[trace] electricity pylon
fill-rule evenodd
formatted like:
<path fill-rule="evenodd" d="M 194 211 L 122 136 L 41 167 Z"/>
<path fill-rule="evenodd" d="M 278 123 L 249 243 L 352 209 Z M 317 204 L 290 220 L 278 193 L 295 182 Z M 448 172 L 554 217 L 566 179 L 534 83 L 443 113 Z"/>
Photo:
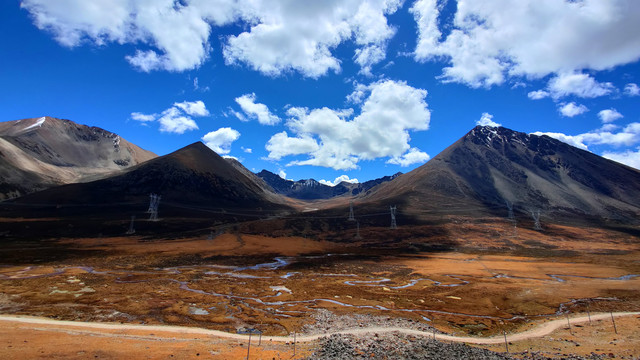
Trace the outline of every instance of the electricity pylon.
<path fill-rule="evenodd" d="M 396 216 L 396 206 L 390 206 L 391 221 L 391 225 L 390 228 L 393 229 L 397 229 Z"/>
<path fill-rule="evenodd" d="M 353 208 L 353 201 L 351 201 L 350 204 L 350 211 L 348 219 L 350 221 L 355 221 L 354 213 Z"/>

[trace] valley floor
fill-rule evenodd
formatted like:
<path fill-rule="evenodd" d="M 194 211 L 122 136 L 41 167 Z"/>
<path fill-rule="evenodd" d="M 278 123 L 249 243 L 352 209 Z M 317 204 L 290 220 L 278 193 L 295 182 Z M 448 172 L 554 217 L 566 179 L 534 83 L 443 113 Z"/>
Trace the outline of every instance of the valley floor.
<path fill-rule="evenodd" d="M 467 337 L 496 338 L 497 344 L 474 345 L 504 353 L 505 345 L 500 336 L 524 332 L 555 319 L 573 321 L 593 314 L 592 323 L 576 324 L 569 329 L 563 326 L 541 337 L 517 341 L 509 336 L 511 353 L 540 352 L 549 356 L 598 353 L 640 357 L 639 315 L 616 318 L 614 328 L 608 312 L 640 312 L 640 245 L 635 237 L 614 231 L 556 226 L 539 233 L 520 228 L 516 235 L 506 222 L 457 222 L 446 226 L 447 237 L 455 240 L 455 248 L 428 251 L 429 238 L 412 237 L 393 248 L 381 248 L 371 241 L 333 242 L 300 237 L 273 237 L 229 232 L 212 238 L 156 239 L 133 237 L 42 240 L 36 244 L 9 243 L 0 250 L 0 313 L 76 321 L 179 326 L 217 330 L 232 334 L 262 331 L 264 338 L 271 336 L 320 336 L 344 330 L 367 328 L 397 328 L 425 332 L 450 341 Z M 245 339 L 225 339 L 171 334 L 159 336 L 159 330 L 108 330 L 123 337 L 88 333 L 80 328 L 53 330 L 46 324 L 3 323 L 3 339 L 8 339 L 0 351 L 8 359 L 28 347 L 36 357 L 89 358 L 103 350 L 102 358 L 151 353 L 153 358 L 188 357 L 198 354 L 223 358 L 246 358 Z M 292 345 L 268 341 L 261 350 L 256 346 L 256 358 L 292 358 Z M 300 343 L 296 356 L 310 356 L 326 343 Z M 389 341 L 408 341 L 419 332 L 385 337 Z M 51 346 L 56 341 L 68 341 L 76 353 Z M 404 229 L 408 233 L 421 234 L 425 229 Z M 374 233 L 376 229 L 363 229 L 363 235 Z M 351 335 L 371 339 L 370 335 Z M 605 314 L 596 320 L 595 313 Z"/>

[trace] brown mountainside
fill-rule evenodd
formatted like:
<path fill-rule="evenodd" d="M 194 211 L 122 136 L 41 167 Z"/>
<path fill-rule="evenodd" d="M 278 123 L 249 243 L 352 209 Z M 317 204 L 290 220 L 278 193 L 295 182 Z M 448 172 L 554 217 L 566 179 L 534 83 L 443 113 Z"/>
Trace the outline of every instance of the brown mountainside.
<path fill-rule="evenodd" d="M 161 204 L 171 204 L 183 206 L 194 206 L 217 209 L 286 209 L 283 198 L 260 186 L 253 180 L 199 141 L 170 154 L 156 158 L 126 170 L 122 173 L 108 178 L 90 182 L 65 185 L 22 197 L 16 203 L 31 204 L 90 205 L 94 206 L 121 204 L 148 204 L 150 192 L 163 196 Z"/>
<path fill-rule="evenodd" d="M 81 125 L 68 120 L 63 120 L 50 117 L 41 117 L 0 123 L 0 199 L 16 197 L 36 191 L 58 185 L 92 180 L 106 176 L 156 157 L 156 155 L 133 144 L 115 134 L 100 128 Z"/>
<path fill-rule="evenodd" d="M 557 216 L 554 220 L 593 218 L 623 222 L 637 222 L 640 214 L 640 171 L 566 144 L 546 136 L 537 136 L 513 131 L 508 129 L 478 126 L 424 165 L 387 183 L 382 184 L 360 200 L 364 203 L 381 204 L 397 204 L 403 211 L 425 216 L 443 214 L 481 215 L 486 214 L 506 215 L 508 211 L 507 202 L 511 204 L 516 213 L 540 212 L 547 217 Z"/>

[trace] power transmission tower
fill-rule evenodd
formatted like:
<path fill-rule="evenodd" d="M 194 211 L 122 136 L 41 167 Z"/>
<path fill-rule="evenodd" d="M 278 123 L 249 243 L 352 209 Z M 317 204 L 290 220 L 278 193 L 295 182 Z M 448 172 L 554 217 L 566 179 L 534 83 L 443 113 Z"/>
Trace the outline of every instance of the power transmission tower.
<path fill-rule="evenodd" d="M 154 193 L 150 194 L 150 202 L 149 209 L 146 211 L 151 214 L 149 220 L 156 221 L 158 220 L 158 207 L 161 199 L 161 195 L 153 194 Z"/>
<path fill-rule="evenodd" d="M 538 211 L 531 211 L 531 214 L 534 220 L 534 230 L 539 231 L 543 230 L 542 229 L 540 222 L 540 210 L 536 210 Z"/>
<path fill-rule="evenodd" d="M 359 221 L 356 222 L 357 230 L 356 234 L 355 239 L 361 239 L 360 232 L 360 226 Z"/>
<path fill-rule="evenodd" d="M 354 213 L 353 208 L 353 201 L 351 201 L 350 204 L 350 211 L 348 219 L 350 221 L 355 221 Z"/>
<path fill-rule="evenodd" d="M 135 215 L 132 215 L 131 218 L 130 226 L 127 232 L 126 233 L 127 235 L 131 235 L 135 233 L 134 224 L 135 219 Z"/>
<path fill-rule="evenodd" d="M 396 206 L 390 206 L 391 221 L 391 225 L 390 228 L 393 229 L 397 229 L 396 216 Z"/>
<path fill-rule="evenodd" d="M 156 196 L 158 195 L 151 193 L 150 196 L 150 200 L 149 209 L 148 207 L 147 213 L 151 213 L 153 212 L 153 208 Z"/>
<path fill-rule="evenodd" d="M 508 209 L 508 219 L 512 220 L 514 219 L 513 204 L 511 203 L 507 200 L 505 200 L 506 205 Z"/>
<path fill-rule="evenodd" d="M 508 209 L 508 220 L 513 221 L 514 231 L 513 238 L 517 237 L 517 221 L 514 214 L 513 207 L 513 203 L 512 203 L 505 199 L 505 203 Z"/>

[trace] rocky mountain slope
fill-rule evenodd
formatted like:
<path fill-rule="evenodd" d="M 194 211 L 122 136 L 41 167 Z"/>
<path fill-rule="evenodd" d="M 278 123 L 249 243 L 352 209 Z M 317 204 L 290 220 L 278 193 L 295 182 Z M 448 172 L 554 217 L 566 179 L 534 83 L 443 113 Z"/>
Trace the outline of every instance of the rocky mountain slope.
<path fill-rule="evenodd" d="M 50 117 L 41 117 L 0 123 L 0 200 L 19 196 L 58 185 L 86 181 L 107 176 L 156 157 L 156 155 L 133 144 L 115 134 L 100 128 L 80 125 L 68 120 L 63 120 Z"/>
<path fill-rule="evenodd" d="M 387 183 L 381 185 L 360 201 L 371 203 L 395 204 L 406 211 L 422 216 L 451 214 L 508 214 L 508 207 L 512 206 L 516 213 L 527 215 L 540 211 L 542 215 L 558 221 L 581 218 L 590 218 L 623 222 L 637 222 L 640 214 L 640 171 L 566 144 L 546 136 L 537 136 L 514 131 L 504 128 L 482 127 L 478 126 L 424 165 Z"/>

